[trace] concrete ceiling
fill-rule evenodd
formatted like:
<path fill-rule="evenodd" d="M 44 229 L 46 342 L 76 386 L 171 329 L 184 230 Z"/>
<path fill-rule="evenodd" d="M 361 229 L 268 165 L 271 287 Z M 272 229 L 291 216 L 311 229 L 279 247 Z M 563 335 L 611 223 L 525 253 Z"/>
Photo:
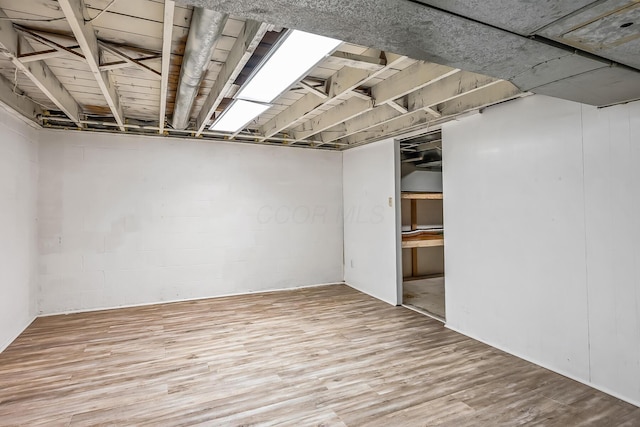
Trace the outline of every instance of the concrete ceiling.
<path fill-rule="evenodd" d="M 499 0 L 448 1 L 442 0 L 388 0 L 380 1 L 354 0 L 347 2 L 328 0 L 303 1 L 295 0 L 270 0 L 258 2 L 251 0 L 179 0 L 185 3 L 233 13 L 241 16 L 314 32 L 352 42 L 395 52 L 417 59 L 424 60 L 508 80 L 524 91 L 530 91 L 600 106 L 640 99 L 640 2 L 627 0 L 590 1 L 586 0 L 517 0 L 506 2 Z"/>

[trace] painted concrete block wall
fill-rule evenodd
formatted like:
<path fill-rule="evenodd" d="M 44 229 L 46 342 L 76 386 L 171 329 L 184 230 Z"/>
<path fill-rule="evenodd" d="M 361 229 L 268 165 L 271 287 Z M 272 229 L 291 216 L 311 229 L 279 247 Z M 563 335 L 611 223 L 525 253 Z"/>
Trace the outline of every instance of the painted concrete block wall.
<path fill-rule="evenodd" d="M 296 287 L 342 281 L 342 166 L 340 153 L 241 144 L 198 142 L 173 139 L 43 131 L 40 149 L 40 312 L 47 314 Z"/>
<path fill-rule="evenodd" d="M 0 107 L 0 287 L 0 351 L 4 350 L 34 319 L 36 312 L 35 308 L 37 285 L 37 208 L 38 156 L 37 131 L 11 115 Z"/>
<path fill-rule="evenodd" d="M 443 131 L 445 252 L 447 324 L 451 328 L 608 392 L 636 404 L 640 404 L 640 227 L 640 174 L 637 167 L 640 161 L 640 102 L 599 110 L 593 107 L 541 96 L 533 96 L 489 109 L 482 113 L 445 126 Z"/>
<path fill-rule="evenodd" d="M 401 270 L 398 263 L 400 252 L 397 230 L 400 225 L 399 205 L 396 197 L 399 191 L 399 173 L 394 140 L 385 140 L 343 152 L 344 232 L 345 282 L 356 289 L 394 305 L 399 304 L 397 286 Z"/>

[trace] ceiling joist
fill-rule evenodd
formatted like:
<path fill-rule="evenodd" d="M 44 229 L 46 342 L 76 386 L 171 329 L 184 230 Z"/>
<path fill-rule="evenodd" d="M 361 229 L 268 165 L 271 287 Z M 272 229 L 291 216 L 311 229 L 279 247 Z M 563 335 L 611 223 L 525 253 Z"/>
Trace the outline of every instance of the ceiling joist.
<path fill-rule="evenodd" d="M 106 71 L 100 70 L 100 55 L 98 41 L 92 23 L 85 21 L 86 7 L 83 0 L 59 0 L 59 4 L 72 30 L 90 68 L 103 95 L 120 130 L 125 132 L 124 121 L 124 116 L 119 97 L 116 87 L 112 83 L 109 76 Z"/>
<path fill-rule="evenodd" d="M 371 49 L 366 55 L 360 55 L 341 51 L 337 51 L 325 59 L 325 63 L 335 65 L 363 69 L 369 71 L 378 71 L 384 68 L 387 64 L 386 58 L 384 58 L 380 51 Z"/>
<path fill-rule="evenodd" d="M 416 62 L 416 63 L 386 79 L 371 88 L 372 102 L 357 98 L 352 98 L 306 122 L 292 132 L 296 139 L 304 139 L 317 134 L 338 124 L 372 110 L 375 106 L 387 103 L 408 94 L 417 88 L 421 88 L 460 71 L 453 68 L 430 63 Z"/>
<path fill-rule="evenodd" d="M 440 113 L 441 117 L 436 117 L 424 109 L 419 109 L 399 117 L 374 126 L 367 130 L 356 133 L 339 141 L 346 142 L 350 146 L 358 145 L 385 137 L 389 137 L 404 133 L 421 126 L 432 126 L 449 120 L 458 115 L 519 97 L 528 95 L 522 92 L 510 82 L 502 80 L 497 80 L 469 93 L 463 93 L 438 104 L 433 108 Z"/>
<path fill-rule="evenodd" d="M 315 112 L 320 106 L 338 99 L 342 96 L 349 93 L 370 80 L 377 77 L 402 61 L 406 59 L 406 57 L 389 53 L 386 56 L 386 67 L 374 72 L 350 67 L 343 67 L 335 73 L 327 80 L 326 87 L 327 98 L 321 98 L 310 93 L 308 93 L 270 120 L 260 128 L 260 132 L 263 138 L 268 138 L 276 134 L 301 122 L 310 115 Z M 366 53 L 375 50 L 369 49 Z"/>
<path fill-rule="evenodd" d="M 0 49 L 3 55 L 10 60 L 14 66 L 32 81 L 53 103 L 80 127 L 80 117 L 81 111 L 80 107 L 72 96 L 43 62 L 37 62 L 25 64 L 20 61 L 18 53 L 21 47 L 23 52 L 28 53 L 34 49 L 23 39 L 21 43 L 21 35 L 15 30 L 11 21 L 7 20 L 7 16 L 4 12 L 0 10 Z"/>

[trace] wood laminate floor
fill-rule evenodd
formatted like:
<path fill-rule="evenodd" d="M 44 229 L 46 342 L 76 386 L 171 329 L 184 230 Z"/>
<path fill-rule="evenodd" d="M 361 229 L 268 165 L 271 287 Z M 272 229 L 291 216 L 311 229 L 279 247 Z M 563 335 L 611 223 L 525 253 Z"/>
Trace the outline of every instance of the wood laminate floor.
<path fill-rule="evenodd" d="M 77 425 L 168 425 L 244 426 L 255 425 L 323 426 L 467 426 L 534 425 L 557 426 L 591 425 L 614 426 L 640 426 L 640 409 L 609 396 L 444 328 L 440 322 L 402 307 L 392 307 L 340 284 L 308 289 L 39 318 L 0 356 L 0 425 L 56 426 Z"/>
<path fill-rule="evenodd" d="M 416 307 L 434 315 L 444 320 L 446 318 L 445 307 L 445 277 L 436 277 L 416 280 L 405 280 L 403 283 L 403 303 Z"/>

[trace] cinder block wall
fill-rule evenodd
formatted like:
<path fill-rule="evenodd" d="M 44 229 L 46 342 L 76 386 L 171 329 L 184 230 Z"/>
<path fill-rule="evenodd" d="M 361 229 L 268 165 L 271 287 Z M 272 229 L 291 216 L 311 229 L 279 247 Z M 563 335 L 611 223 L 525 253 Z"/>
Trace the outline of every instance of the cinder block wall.
<path fill-rule="evenodd" d="M 39 312 L 45 314 L 152 303 L 303 286 L 342 281 L 342 153 L 243 144 L 200 142 L 173 139 L 50 131 L 43 131 L 40 146 L 41 169 L 39 191 L 40 241 Z"/>

